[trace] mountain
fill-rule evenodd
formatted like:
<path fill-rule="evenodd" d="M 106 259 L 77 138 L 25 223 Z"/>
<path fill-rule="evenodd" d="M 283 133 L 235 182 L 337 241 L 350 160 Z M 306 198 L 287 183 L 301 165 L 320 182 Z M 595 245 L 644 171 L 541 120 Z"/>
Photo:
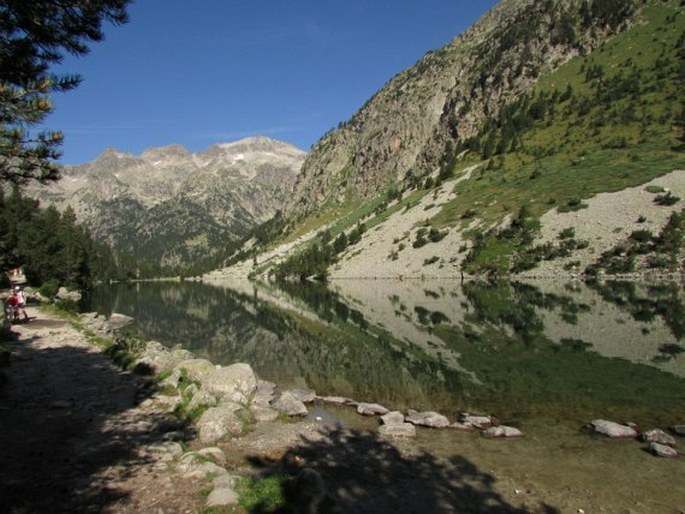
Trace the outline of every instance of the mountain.
<path fill-rule="evenodd" d="M 191 153 L 180 145 L 149 149 L 137 156 L 109 149 L 92 162 L 82 165 L 64 167 L 62 180 L 48 186 L 37 186 L 29 193 L 60 208 L 71 205 L 79 222 L 86 226 L 96 239 L 110 244 L 114 249 L 140 258 L 167 265 L 187 264 L 217 253 L 243 238 L 251 229 L 273 217 L 291 195 L 296 176 L 304 160 L 305 152 L 291 145 L 264 137 L 253 137 L 231 143 L 217 144 L 200 153 Z"/>
<path fill-rule="evenodd" d="M 266 245 L 254 272 L 282 276 L 328 274 L 335 276 L 406 276 L 550 272 L 617 272 L 652 267 L 657 271 L 679 269 L 685 225 L 681 195 L 685 195 L 685 106 L 682 100 L 685 54 L 685 21 L 682 3 L 676 0 L 505 0 L 443 48 L 429 52 L 414 66 L 392 78 L 353 117 L 320 139 L 307 157 L 285 211 L 283 246 Z"/>

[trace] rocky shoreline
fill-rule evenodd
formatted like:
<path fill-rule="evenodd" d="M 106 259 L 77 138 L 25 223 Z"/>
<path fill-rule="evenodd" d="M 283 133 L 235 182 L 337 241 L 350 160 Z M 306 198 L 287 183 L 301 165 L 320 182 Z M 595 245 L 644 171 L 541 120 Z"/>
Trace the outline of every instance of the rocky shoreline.
<path fill-rule="evenodd" d="M 207 499 L 207 507 L 235 505 L 239 496 L 235 488 L 241 477 L 232 475 L 221 464 L 227 460 L 225 454 L 218 446 L 222 441 L 243 436 L 257 424 L 288 418 L 300 418 L 310 416 L 317 422 L 324 421 L 322 417 L 313 415 L 310 406 L 318 404 L 352 407 L 360 416 L 373 416 L 378 418 L 377 432 L 380 437 L 391 440 L 417 437 L 417 427 L 436 429 L 451 429 L 478 433 L 485 438 L 522 438 L 525 434 L 516 427 L 504 425 L 494 415 L 477 415 L 461 412 L 456 420 L 450 421 L 446 415 L 432 411 L 420 412 L 410 409 L 405 413 L 377 404 L 336 396 L 321 396 L 311 389 L 301 388 L 280 391 L 278 385 L 258 378 L 248 363 L 237 363 L 227 366 L 214 365 L 207 359 L 197 358 L 186 349 L 169 349 L 157 341 L 148 341 L 133 363 L 133 369 L 144 370 L 164 379 L 160 381 L 161 388 L 169 388 L 171 393 L 163 402 L 185 412 L 201 412 L 194 421 L 197 440 L 204 448 L 180 456 L 181 471 L 190 476 L 219 476 L 212 483 L 212 491 Z M 659 428 L 641 431 L 633 424 L 624 425 L 611 421 L 596 419 L 580 429 L 607 437 L 638 439 L 647 443 L 646 450 L 659 457 L 678 458 L 677 444 L 674 436 Z M 93 313 L 81 317 L 87 321 L 85 327 L 106 332 L 111 329 L 113 323 L 118 326 L 127 321 L 126 317 L 115 315 L 107 321 Z M 315 470 L 307 469 L 305 474 L 310 477 L 305 482 L 317 485 L 318 490 L 304 492 L 304 496 L 326 497 L 328 506 L 333 501 Z M 684 425 L 673 425 L 670 429 L 675 436 L 684 436 Z M 172 454 L 180 455 L 180 449 L 173 447 Z M 293 479 L 298 483 L 302 482 L 302 476 Z"/>
<path fill-rule="evenodd" d="M 64 345 L 75 346 L 97 362 L 84 368 L 72 365 L 70 353 L 50 361 L 66 396 L 45 394 L 45 402 L 34 400 L 36 417 L 55 412 L 70 427 L 83 417 L 84 427 L 96 428 L 74 435 L 82 439 L 75 448 L 65 445 L 65 459 L 72 459 L 67 467 L 80 489 L 70 482 L 59 486 L 65 491 L 78 490 L 65 505 L 87 504 L 99 512 L 194 512 L 210 508 L 242 510 L 237 504 L 243 481 L 255 473 L 254 464 L 245 466 L 240 447 L 253 462 L 257 455 L 281 456 L 280 465 L 292 464 L 281 472 L 290 503 L 315 512 L 342 512 L 338 488 L 332 495 L 329 475 L 323 476 L 313 457 L 302 459 L 302 445 L 344 452 L 334 467 L 352 465 L 359 456 L 346 453 L 346 445 L 360 444 L 394 454 L 399 447 L 411 455 L 423 437 L 417 429 L 471 431 L 485 438 L 520 438 L 525 435 L 517 428 L 501 424 L 494 416 L 462 413 L 454 421 L 437 412 L 395 411 L 382 405 L 333 396 L 323 396 L 305 388 L 280 391 L 277 385 L 259 379 L 246 363 L 219 367 L 180 348 L 169 349 L 154 341 L 143 343 L 130 367 L 154 379 L 135 373 L 114 371 L 101 351 L 96 351 L 88 337 L 113 338 L 131 319 L 117 314 L 108 319 L 94 314 L 81 315 L 77 321 L 78 332 L 64 321 L 41 313 L 36 322 L 16 327 L 19 335 L 17 345 L 10 345 L 9 386 L 0 403 L 5 419 L 11 420 L 22 411 L 22 396 L 14 398 L 18 381 L 25 378 L 46 350 L 63 352 Z M 596 434 L 627 437 L 643 439 L 649 452 L 666 457 L 677 456 L 676 437 L 682 437 L 682 425 L 672 426 L 673 436 L 663 429 L 640 432 L 633 426 L 595 420 L 588 424 Z M 56 493 L 44 484 L 30 481 L 17 485 L 24 470 L 15 463 L 4 470 L 7 480 L 3 494 L 21 508 L 27 490 L 48 504 Z M 362 418 L 370 419 L 375 435 L 364 436 L 340 426 L 334 419 L 327 419 L 324 405 L 352 410 Z M 539 512 L 540 499 L 513 486 L 510 499 L 497 495 L 504 512 Z M 16 461 L 45 447 L 64 444 L 60 430 L 31 446 L 15 445 Z M 117 455 L 95 470 L 83 466 L 80 458 L 113 452 Z M 104 401 L 119 406 L 106 416 L 97 411 Z M 484 476 L 480 492 L 470 491 L 477 497 L 490 486 Z M 86 375 L 92 375 L 92 386 L 78 381 Z M 525 500 L 525 510 L 516 510 L 512 505 Z M 115 382 L 102 379 L 105 368 Z M 97 396 L 83 395 L 83 391 L 97 390 Z M 5 430 L 5 439 L 20 436 Z M 26 385 L 24 395 L 36 396 Z M 510 479 L 499 477 L 500 482 L 510 484 Z M 93 426 L 93 415 L 102 420 Z M 381 490 L 381 484 L 368 485 Z"/>

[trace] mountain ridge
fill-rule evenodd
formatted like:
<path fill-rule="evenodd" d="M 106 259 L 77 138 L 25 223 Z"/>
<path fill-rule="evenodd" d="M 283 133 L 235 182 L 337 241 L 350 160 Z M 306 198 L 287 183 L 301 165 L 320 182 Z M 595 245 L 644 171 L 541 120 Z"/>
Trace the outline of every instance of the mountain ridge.
<path fill-rule="evenodd" d="M 229 143 L 214 144 L 202 152 L 192 153 L 180 144 L 145 149 L 139 156 L 109 148 L 91 162 L 76 166 L 64 166 L 62 180 L 54 184 L 33 187 L 30 194 L 61 209 L 71 206 L 80 222 L 100 241 L 110 244 L 115 250 L 169 266 L 180 266 L 198 259 L 206 259 L 241 240 L 253 228 L 271 218 L 285 203 L 306 153 L 290 144 L 260 136 Z"/>

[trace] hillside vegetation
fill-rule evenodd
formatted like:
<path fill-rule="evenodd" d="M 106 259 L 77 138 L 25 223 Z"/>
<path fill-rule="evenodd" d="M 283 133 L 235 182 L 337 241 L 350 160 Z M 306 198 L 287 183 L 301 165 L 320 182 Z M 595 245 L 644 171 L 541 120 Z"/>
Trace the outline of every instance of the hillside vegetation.
<path fill-rule="evenodd" d="M 573 226 L 552 240 L 542 240 L 540 219 L 546 212 L 577 213 L 600 193 L 620 192 L 685 168 L 685 100 L 682 94 L 685 78 L 685 17 L 678 1 L 613 2 L 608 0 L 552 2 L 503 2 L 448 46 L 428 54 L 414 67 L 395 77 L 348 121 L 321 139 L 306 161 L 284 220 L 282 242 L 291 243 L 304 234 L 320 230 L 319 238 L 309 239 L 298 255 L 266 262 L 253 271 L 281 276 L 326 275 L 333 265 L 366 253 L 370 244 L 386 244 L 384 259 L 402 261 L 402 255 L 430 244 L 434 255 L 421 258 L 426 267 L 438 262 L 443 274 L 461 272 L 499 275 L 533 270 L 541 262 L 571 256 L 576 251 L 594 253 L 592 265 L 575 271 L 629 272 L 642 267 L 678 270 L 682 251 L 683 201 L 673 192 L 653 185 L 647 201 L 665 209 L 636 235 L 627 229 L 643 214 L 635 211 L 624 223 L 623 241 L 610 251 L 631 256 L 620 266 L 612 265 L 603 245 L 574 237 Z M 378 224 L 380 232 L 392 230 L 392 245 L 369 235 Z M 418 221 L 406 212 L 419 206 L 427 213 Z M 685 179 L 674 177 L 677 186 Z"/>

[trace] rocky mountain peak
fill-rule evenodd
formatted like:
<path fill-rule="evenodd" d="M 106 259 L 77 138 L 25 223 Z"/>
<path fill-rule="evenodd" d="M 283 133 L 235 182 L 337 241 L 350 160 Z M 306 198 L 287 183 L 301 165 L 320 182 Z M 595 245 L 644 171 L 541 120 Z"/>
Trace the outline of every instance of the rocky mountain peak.
<path fill-rule="evenodd" d="M 179 144 L 173 144 L 166 146 L 147 149 L 142 153 L 141 158 L 146 161 L 151 162 L 164 161 L 172 159 L 184 159 L 190 157 L 191 153 L 183 146 Z"/>
<path fill-rule="evenodd" d="M 305 157 L 305 152 L 289 144 L 264 137 L 257 137 L 214 145 L 204 152 L 192 154 L 179 144 L 147 149 L 140 157 L 108 148 L 95 161 L 79 166 L 64 167 L 64 179 L 49 185 L 36 185 L 30 193 L 48 204 L 54 204 L 61 208 L 71 204 L 79 219 L 97 239 L 111 243 L 115 249 L 165 264 L 182 264 L 209 256 L 244 236 L 252 228 L 270 218 L 285 205 Z"/>

